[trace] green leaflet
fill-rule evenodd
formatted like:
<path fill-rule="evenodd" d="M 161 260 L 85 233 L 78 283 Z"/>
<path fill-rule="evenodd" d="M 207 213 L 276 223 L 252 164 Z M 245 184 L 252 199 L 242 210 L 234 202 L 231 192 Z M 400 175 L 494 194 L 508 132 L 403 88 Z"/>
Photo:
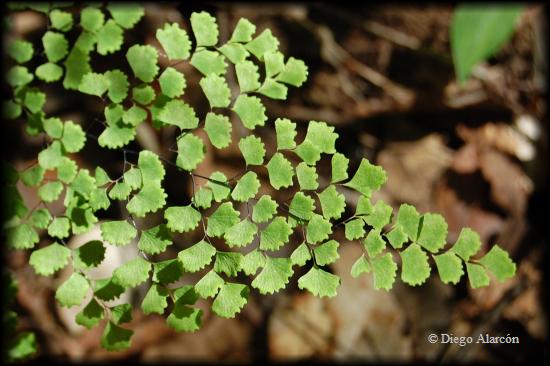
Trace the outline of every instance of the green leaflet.
<path fill-rule="evenodd" d="M 77 314 L 75 319 L 77 324 L 81 325 L 89 329 L 90 329 L 99 324 L 100 321 L 104 318 L 105 314 L 104 308 L 98 303 L 96 299 L 92 298 L 88 304 Z"/>
<path fill-rule="evenodd" d="M 372 267 L 374 285 L 375 289 L 383 289 L 389 291 L 392 287 L 396 276 L 397 266 L 393 260 L 391 253 L 387 253 L 373 259 L 371 263 Z"/>
<path fill-rule="evenodd" d="M 253 35 L 256 31 L 256 26 L 247 19 L 245 18 L 240 18 L 235 27 L 229 42 L 238 42 L 245 43 L 251 41 Z"/>
<path fill-rule="evenodd" d="M 241 267 L 244 273 L 248 275 L 255 275 L 258 269 L 265 265 L 266 257 L 263 252 L 257 249 L 254 249 L 243 257 L 241 261 Z"/>
<path fill-rule="evenodd" d="M 162 224 L 151 228 L 146 230 L 141 230 L 141 236 L 138 243 L 138 249 L 148 254 L 153 255 L 161 253 L 165 251 L 167 247 L 172 244 L 172 239 L 170 230 L 168 230 L 167 226 Z"/>
<path fill-rule="evenodd" d="M 466 267 L 470 285 L 474 289 L 488 286 L 490 282 L 490 279 L 482 265 L 466 262 Z"/>
<path fill-rule="evenodd" d="M 288 224 L 284 217 L 278 216 L 260 233 L 260 250 L 267 250 L 276 251 L 287 242 L 292 231 L 291 227 Z"/>
<path fill-rule="evenodd" d="M 371 272 L 372 268 L 369 262 L 365 257 L 364 255 L 361 255 L 352 266 L 350 272 L 351 276 L 355 278 L 359 277 L 362 273 L 367 273 Z"/>
<path fill-rule="evenodd" d="M 156 36 L 170 60 L 179 59 L 185 59 L 189 58 L 191 45 L 187 32 L 179 27 L 178 23 L 173 23 L 171 24 L 165 23 L 163 29 L 157 29 Z"/>
<path fill-rule="evenodd" d="M 247 129 L 253 130 L 257 126 L 264 126 L 267 117 L 265 113 L 265 106 L 261 102 L 261 100 L 257 97 L 240 94 L 237 98 L 232 108 L 239 117 L 243 124 Z"/>
<path fill-rule="evenodd" d="M 126 206 L 128 212 L 138 217 L 144 217 L 148 213 L 157 211 L 165 205 L 167 196 L 162 187 L 156 184 L 152 184 L 148 185 L 144 185 L 142 189 L 130 200 Z"/>
<path fill-rule="evenodd" d="M 118 325 L 129 322 L 132 320 L 132 308 L 131 304 L 121 304 L 115 306 L 111 308 L 111 318 L 114 323 Z"/>
<path fill-rule="evenodd" d="M 306 80 L 308 75 L 308 69 L 304 62 L 301 60 L 290 57 L 284 67 L 281 73 L 277 76 L 276 80 L 297 87 L 301 86 Z"/>
<path fill-rule="evenodd" d="M 83 9 L 80 15 L 80 24 L 84 29 L 93 33 L 100 29 L 100 28 L 104 23 L 104 15 L 101 10 L 90 6 Z"/>
<path fill-rule="evenodd" d="M 123 42 L 123 30 L 114 20 L 110 19 L 100 28 L 96 35 L 97 45 L 97 50 L 99 54 L 104 55 L 120 50 Z"/>
<path fill-rule="evenodd" d="M 261 139 L 253 135 L 249 135 L 239 141 L 238 146 L 245 160 L 247 165 L 263 165 L 264 157 L 266 152 L 265 147 Z"/>
<path fill-rule="evenodd" d="M 348 178 L 348 174 L 347 171 L 349 163 L 349 159 L 341 153 L 336 153 L 332 156 L 331 163 L 332 172 L 331 177 L 331 183 L 334 183 L 342 181 Z"/>
<path fill-rule="evenodd" d="M 111 3 L 107 5 L 107 8 L 116 23 L 122 27 L 126 29 L 130 29 L 134 27 L 140 20 L 144 15 L 144 8 L 140 5 L 133 3 Z"/>
<path fill-rule="evenodd" d="M 68 53 L 68 42 L 65 37 L 65 36 L 59 33 L 51 31 L 47 31 L 42 38 L 42 43 L 47 57 L 49 61 L 54 63 L 59 61 L 65 57 Z"/>
<path fill-rule="evenodd" d="M 377 190 L 387 181 L 387 176 L 385 172 L 381 167 L 373 165 L 366 159 L 362 158 L 360 165 L 355 174 L 350 181 L 344 184 L 345 185 L 365 195 L 370 197 L 373 191 Z"/>
<path fill-rule="evenodd" d="M 272 294 L 284 288 L 288 282 L 293 273 L 291 261 L 289 258 L 274 258 L 266 256 L 266 259 L 262 270 L 251 283 L 252 287 L 257 288 L 261 294 L 265 294 L 269 293 Z"/>
<path fill-rule="evenodd" d="M 56 272 L 66 266 L 68 263 L 71 252 L 69 249 L 57 243 L 54 243 L 31 253 L 29 262 L 36 272 L 36 273 L 44 276 L 48 276 Z"/>
<path fill-rule="evenodd" d="M 218 49 L 228 60 L 234 64 L 242 62 L 249 56 L 249 53 L 243 45 L 238 43 L 227 43 Z"/>
<path fill-rule="evenodd" d="M 110 351 L 120 351 L 129 348 L 131 344 L 131 338 L 134 331 L 120 327 L 111 321 L 109 321 L 105 328 L 100 342 L 102 347 Z"/>
<path fill-rule="evenodd" d="M 336 152 L 335 147 L 335 142 L 338 136 L 334 131 L 334 126 L 329 126 L 324 122 L 310 121 L 308 125 L 306 136 L 303 142 L 310 142 L 319 152 L 328 154 L 332 154 Z"/>
<path fill-rule="evenodd" d="M 153 284 L 143 299 L 141 307 L 145 315 L 146 314 L 156 313 L 163 315 L 165 308 L 169 305 L 167 300 L 168 296 L 168 292 L 166 288 L 162 286 L 157 284 Z"/>
<path fill-rule="evenodd" d="M 83 76 L 78 88 L 80 92 L 101 97 L 109 88 L 109 79 L 105 75 L 91 72 L 89 72 Z"/>
<path fill-rule="evenodd" d="M 260 87 L 258 67 L 251 61 L 243 61 L 235 65 L 235 70 L 241 93 L 249 92 L 257 89 Z"/>
<path fill-rule="evenodd" d="M 302 192 L 297 192 L 294 196 L 290 204 L 289 209 L 289 213 L 296 218 L 300 219 L 301 221 L 305 221 L 309 220 L 312 216 L 315 208 L 315 201 L 311 197 L 307 195 Z"/>
<path fill-rule="evenodd" d="M 181 233 L 189 231 L 195 229 L 198 225 L 201 219 L 201 214 L 194 208 L 190 205 L 186 206 L 175 206 L 167 208 L 165 212 L 164 216 L 167 221 L 167 226 L 170 230 Z"/>
<path fill-rule="evenodd" d="M 231 142 L 231 138 L 232 126 L 230 121 L 228 117 L 210 112 L 206 117 L 204 130 L 207 134 L 211 143 L 217 148 L 220 149 L 227 147 Z"/>
<path fill-rule="evenodd" d="M 178 150 L 178 154 L 176 162 L 177 166 L 178 166 L 185 170 L 191 171 L 195 169 L 202 161 L 205 157 L 206 149 L 203 142 L 200 138 L 190 132 L 181 136 L 178 140 L 177 144 Z"/>
<path fill-rule="evenodd" d="M 222 277 L 220 277 L 215 271 L 210 271 L 202 278 L 197 282 L 195 286 L 195 290 L 200 297 L 205 298 L 214 297 L 218 293 L 219 289 L 223 286 L 225 282 Z"/>
<path fill-rule="evenodd" d="M 153 88 L 148 85 L 144 84 L 134 87 L 132 90 L 132 97 L 134 101 L 142 105 L 147 105 L 151 103 L 155 98 L 155 92 Z M 144 111 L 145 115 L 144 117 L 140 119 L 140 123 L 146 116 L 146 111 L 140 108 L 140 109 Z M 136 107 L 138 106 L 133 106 Z"/>
<path fill-rule="evenodd" d="M 479 236 L 476 232 L 469 228 L 463 228 L 461 231 L 457 240 L 450 250 L 454 252 L 464 260 L 467 261 L 472 255 L 476 254 L 481 247 L 481 242 Z"/>
<path fill-rule="evenodd" d="M 193 108 L 188 105 L 180 99 L 175 99 L 166 103 L 160 112 L 158 116 L 159 120 L 167 124 L 175 125 L 181 129 L 195 129 L 198 125 L 199 121 Z"/>
<path fill-rule="evenodd" d="M 211 73 L 201 79 L 199 83 L 204 93 L 210 104 L 211 108 L 220 107 L 218 108 L 223 108 L 228 106 L 230 102 L 230 98 L 231 94 L 229 87 L 224 77 Z"/>
<path fill-rule="evenodd" d="M 323 217 L 327 219 L 339 219 L 344 212 L 346 204 L 344 195 L 338 192 L 335 185 L 330 185 L 322 192 L 318 196 L 320 201 L 321 207 L 323 213 Z"/>
<path fill-rule="evenodd" d="M 365 235 L 365 232 L 364 227 L 365 223 L 362 219 L 358 218 L 360 219 L 356 219 L 346 222 L 345 227 L 345 235 L 346 239 L 351 240 L 359 239 Z"/>
<path fill-rule="evenodd" d="M 339 246 L 338 242 L 334 240 L 330 240 L 318 246 L 313 249 L 314 256 L 317 264 L 322 266 L 330 264 L 335 262 L 339 257 L 337 250 Z"/>
<path fill-rule="evenodd" d="M 275 214 L 277 210 L 278 205 L 276 201 L 274 201 L 271 197 L 267 195 L 263 195 L 257 202 L 254 206 L 252 214 L 252 220 L 257 223 L 262 223 L 267 221 L 272 218 Z"/>
<path fill-rule="evenodd" d="M 498 280 L 503 281 L 507 279 L 512 277 L 515 273 L 516 269 L 516 264 L 512 262 L 507 252 L 505 251 L 497 245 L 494 245 L 488 253 L 483 257 L 479 261 L 482 265 L 495 275 Z"/>
<path fill-rule="evenodd" d="M 386 245 L 378 230 L 371 230 L 368 234 L 363 243 L 367 251 L 368 256 L 372 258 L 377 256 L 384 250 Z"/>
<path fill-rule="evenodd" d="M 399 209 L 397 216 L 396 225 L 400 227 L 404 233 L 410 240 L 415 241 L 417 240 L 420 220 L 420 216 L 416 209 L 412 206 L 407 204 L 402 204 Z"/>
<path fill-rule="evenodd" d="M 186 301 L 177 300 L 171 314 L 167 317 L 167 325 L 176 330 L 177 331 L 193 332 L 199 329 L 201 325 L 202 310 L 192 307 L 187 305 Z"/>
<path fill-rule="evenodd" d="M 144 82 L 152 82 L 157 74 L 159 69 L 157 63 L 158 55 L 156 49 L 149 45 L 134 45 L 129 48 L 126 54 L 126 57 L 135 76 Z"/>
<path fill-rule="evenodd" d="M 228 246 L 233 247 L 244 247 L 252 242 L 258 230 L 256 225 L 249 221 L 245 219 L 229 228 L 224 234 L 224 238 Z"/>
<path fill-rule="evenodd" d="M 275 128 L 277 140 L 277 150 L 292 149 L 296 147 L 295 138 L 297 134 L 296 128 L 296 124 L 288 119 L 283 119 L 279 118 L 275 120 Z"/>
<path fill-rule="evenodd" d="M 292 165 L 280 152 L 274 154 L 267 165 L 269 176 L 270 184 L 276 189 L 284 188 L 288 187 L 292 185 L 292 179 L 294 175 L 294 171 Z"/>
<path fill-rule="evenodd" d="M 35 71 L 36 76 L 41 79 L 49 83 L 59 80 L 63 74 L 63 68 L 54 63 L 48 62 L 39 66 Z"/>
<path fill-rule="evenodd" d="M 72 28 L 73 24 L 73 19 L 72 14 L 58 9 L 54 9 L 49 13 L 50 20 L 53 28 L 57 29 L 63 32 L 67 32 Z"/>
<path fill-rule="evenodd" d="M 180 279 L 183 273 L 183 267 L 180 261 L 176 258 L 177 259 L 171 259 L 159 262 L 153 264 L 153 273 L 152 280 L 155 282 L 166 285 L 174 282 Z"/>
<path fill-rule="evenodd" d="M 194 53 L 191 59 L 190 63 L 205 76 L 212 74 L 217 75 L 223 75 L 226 73 L 227 65 L 225 62 L 225 59 L 223 55 L 215 51 L 201 49 Z"/>
<path fill-rule="evenodd" d="M 191 26 L 197 42 L 197 46 L 214 46 L 218 41 L 218 27 L 215 18 L 211 15 L 204 11 L 199 13 L 192 13 L 191 18 Z"/>
<path fill-rule="evenodd" d="M 73 273 L 68 280 L 63 283 L 56 291 L 55 297 L 61 306 L 71 307 L 81 304 L 88 292 L 90 288 L 89 284 L 85 277 L 78 273 Z"/>
<path fill-rule="evenodd" d="M 216 211 L 207 219 L 207 235 L 216 237 L 220 237 L 231 227 L 239 222 L 239 212 L 234 209 L 232 203 L 227 202 L 220 205 Z"/>
<path fill-rule="evenodd" d="M 313 295 L 321 297 L 334 297 L 337 293 L 336 291 L 340 284 L 340 278 L 337 276 L 315 266 L 314 266 L 304 275 L 298 279 L 298 287 L 301 289 L 305 289 L 312 293 Z"/>
<path fill-rule="evenodd" d="M 96 240 L 92 240 L 81 246 L 73 250 L 73 267 L 80 269 L 85 269 L 97 267 L 104 260 L 105 256 L 106 249 L 101 241 Z"/>
<path fill-rule="evenodd" d="M 65 238 L 69 236 L 70 226 L 70 222 L 68 218 L 64 217 L 55 217 L 48 227 L 48 235 L 61 239 Z"/>
<path fill-rule="evenodd" d="M 248 286 L 236 283 L 226 283 L 221 286 L 221 288 L 219 292 L 212 304 L 212 311 L 220 317 L 228 318 L 232 318 L 243 308 L 247 301 L 249 292 Z"/>
<path fill-rule="evenodd" d="M 178 259 L 182 264 L 184 270 L 190 272 L 195 272 L 203 268 L 209 264 L 216 253 L 216 249 L 209 243 L 203 240 L 182 251 L 178 255 Z"/>
<path fill-rule="evenodd" d="M 390 222 L 391 218 L 392 211 L 392 207 L 383 201 L 379 200 L 373 207 L 371 213 L 367 215 L 364 219 L 366 223 L 376 229 L 381 230 Z"/>
<path fill-rule="evenodd" d="M 265 29 L 262 33 L 252 40 L 245 45 L 246 49 L 252 53 L 255 57 L 261 60 L 266 52 L 272 52 L 277 50 L 279 45 L 279 41 L 272 34 L 270 29 Z"/>
<path fill-rule="evenodd" d="M 221 202 L 229 196 L 231 189 L 227 181 L 227 177 L 221 172 L 217 171 L 211 174 L 210 179 L 207 183 L 206 186 L 210 188 L 212 192 L 214 200 L 217 202 Z"/>
<path fill-rule="evenodd" d="M 151 269 L 151 264 L 147 261 L 141 257 L 137 257 L 137 258 L 129 261 L 114 270 L 113 275 L 113 282 L 125 288 L 131 288 L 135 287 L 144 282 L 149 278 L 149 273 Z"/>
<path fill-rule="evenodd" d="M 185 76 L 172 67 L 167 67 L 164 71 L 159 78 L 159 83 L 162 93 L 167 96 L 171 98 L 178 97 L 183 94 L 186 86 Z"/>
<path fill-rule="evenodd" d="M 329 221 L 325 219 L 320 215 L 314 214 L 309 222 L 308 221 L 306 232 L 306 238 L 308 242 L 314 244 L 324 240 L 328 239 L 329 235 L 332 231 L 332 226 Z"/>
<path fill-rule="evenodd" d="M 431 252 L 434 253 L 441 249 L 446 244 L 447 228 L 447 223 L 441 215 L 437 214 L 427 213 L 421 218 L 423 219 L 421 229 L 417 241 L 419 244 Z"/>
<path fill-rule="evenodd" d="M 18 39 L 12 42 L 8 45 L 7 50 L 8 55 L 18 63 L 24 63 L 28 61 L 32 58 L 34 51 L 32 44 L 30 42 Z"/>
<path fill-rule="evenodd" d="M 30 225 L 26 224 L 22 224 L 10 228 L 6 230 L 6 239 L 8 246 L 14 249 L 31 249 L 39 242 L 39 238 L 38 234 Z M 42 219 L 44 223 L 49 221 L 51 219 L 51 215 L 46 218 Z"/>
<path fill-rule="evenodd" d="M 413 243 L 406 249 L 400 253 L 402 261 L 402 272 L 401 277 L 404 282 L 412 286 L 421 285 L 428 279 L 431 269 L 428 262 L 428 256 L 417 243 Z"/>
<path fill-rule="evenodd" d="M 439 255 L 433 257 L 437 266 L 440 277 L 442 282 L 447 283 L 457 284 L 464 273 L 462 267 L 462 263 L 459 257 L 453 252 L 450 251 L 443 254 Z"/>
<path fill-rule="evenodd" d="M 100 225 L 101 233 L 102 238 L 110 244 L 117 246 L 126 245 L 130 243 L 137 235 L 137 231 L 128 221 L 124 220 L 117 220 L 113 221 L 105 222 Z"/>
<path fill-rule="evenodd" d="M 255 172 L 249 171 L 240 178 L 235 187 L 231 193 L 231 197 L 236 201 L 241 202 L 245 202 L 254 197 L 255 197 L 260 187 L 260 182 Z"/>
<path fill-rule="evenodd" d="M 293 265 L 295 265 L 304 266 L 306 262 L 312 258 L 310 251 L 306 243 L 304 242 L 299 245 L 292 253 L 290 258 Z"/>
<path fill-rule="evenodd" d="M 303 162 L 296 167 L 296 174 L 301 190 L 315 190 L 319 187 L 318 180 L 318 175 L 314 167 L 309 166 Z"/>
<path fill-rule="evenodd" d="M 241 265 L 243 257 L 241 253 L 232 252 L 228 252 L 216 251 L 216 258 L 214 264 L 214 271 L 220 274 L 224 274 L 231 277 L 237 276 L 237 275 L 242 269 Z"/>

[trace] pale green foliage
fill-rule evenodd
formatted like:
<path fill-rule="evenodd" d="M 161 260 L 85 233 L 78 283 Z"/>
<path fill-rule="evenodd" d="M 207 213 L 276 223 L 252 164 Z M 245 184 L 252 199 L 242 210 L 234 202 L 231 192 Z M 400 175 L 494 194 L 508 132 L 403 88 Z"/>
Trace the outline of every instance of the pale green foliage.
<path fill-rule="evenodd" d="M 44 276 L 48 276 L 56 272 L 66 266 L 68 263 L 71 252 L 69 249 L 57 243 L 53 243 L 53 244 L 35 251 L 31 254 L 29 262 L 36 272 L 37 273 Z"/>
<path fill-rule="evenodd" d="M 133 4 L 86 5 L 79 13 L 37 6 L 52 22 L 41 38 L 45 58 L 38 60 L 32 44 L 22 39 L 11 42 L 6 49 L 10 58 L 6 77 L 14 95 L 4 103 L 6 119 L 27 118 L 25 132 L 47 142 L 38 154 L 38 164 L 20 172 L 11 169 L 6 183 L 8 220 L 5 224 L 7 246 L 16 250 L 33 250 L 28 261 L 38 275 L 50 276 L 68 265 L 69 276 L 57 289 L 55 297 L 62 306 L 80 305 L 93 289 L 94 296 L 76 316 L 77 323 L 89 328 L 105 323 L 100 345 L 115 352 L 130 347 L 133 332 L 119 325 L 131 320 L 132 307 L 127 303 L 112 307 L 104 303 L 118 298 L 128 289 L 147 283 L 140 307 L 145 314 L 166 314 L 167 325 L 177 331 L 195 332 L 201 327 L 203 311 L 194 306 L 199 297 L 211 301 L 213 314 L 232 319 L 246 305 L 250 290 L 272 295 L 293 281 L 294 265 L 305 267 L 296 285 L 320 297 L 335 296 L 341 279 L 330 268 L 338 259 L 340 245 L 361 245 L 365 251 L 350 268 L 352 277 L 369 276 L 376 289 L 391 290 L 400 267 L 400 280 L 412 286 L 424 284 L 431 274 L 430 263 L 435 263 L 442 283 L 457 284 L 465 273 L 473 289 L 489 285 L 492 276 L 502 281 L 515 275 L 516 267 L 506 252 L 496 245 L 483 255 L 479 235 L 467 227 L 447 250 L 447 224 L 440 214 L 418 212 L 412 205 L 402 204 L 395 214 L 388 202 L 370 200 L 388 179 L 385 171 L 367 160 L 355 161 L 336 151 L 337 128 L 323 121 L 309 121 L 303 140 L 295 122 L 285 118 L 268 119 L 265 98 L 286 99 L 289 87 L 303 85 L 309 73 L 304 62 L 279 52 L 279 42 L 269 28 L 256 35 L 256 26 L 246 19 L 239 19 L 227 43 L 221 45 L 216 17 L 205 12 L 191 14 L 189 35 L 178 23 L 163 24 L 155 33 L 159 45 L 125 44 L 126 36 L 145 14 L 143 6 Z M 99 146 L 117 151 L 136 139 L 136 129 L 150 123 L 160 136 L 174 130 L 176 140 L 167 145 L 178 155 L 159 155 L 147 150 L 140 151 L 136 162 L 125 155 L 124 169 L 111 177 L 99 166 L 93 173 L 80 167 L 78 158 L 69 155 L 83 150 L 88 142 L 88 126 L 47 115 L 47 96 L 39 87 L 45 82 L 61 85 L 97 102 L 104 101 L 104 128 L 97 140 Z M 92 280 L 87 273 L 104 262 L 109 246 L 135 245 L 140 254 L 113 270 L 112 277 Z M 204 161 L 208 150 L 226 149 L 227 157 L 244 169 L 237 174 L 218 171 L 198 174 L 194 171 Z M 191 190 L 179 197 L 189 200 L 165 208 L 168 197 L 164 189 L 166 164 L 175 165 L 180 175 L 175 186 Z M 180 62 L 195 68 L 206 111 L 183 98 L 188 81 L 196 79 L 183 74 Z M 98 223 L 102 239 L 90 241 L 72 251 L 63 244 L 73 235 L 86 233 Z M 35 188 L 43 206 L 28 210 L 16 185 L 19 180 L 27 187 Z M 127 65 L 99 72 L 91 62 L 97 55 L 111 55 Z M 106 221 L 101 210 L 110 210 L 113 203 L 121 208 L 124 216 Z M 286 200 L 277 202 L 262 185 L 266 179 Z M 166 258 L 175 239 L 186 245 L 175 258 Z M 200 280 L 175 288 L 177 281 L 190 281 L 189 273 L 199 272 Z M 355 214 L 349 215 L 346 204 L 349 199 L 357 200 Z M 229 89 L 228 75 L 235 74 L 238 90 Z M 47 204 L 53 202 L 62 209 L 53 216 Z M 274 126 L 274 137 L 270 139 L 265 126 Z M 246 275 L 251 277 L 250 284 L 240 283 Z M 341 231 L 350 243 L 340 243 Z M 203 235 L 190 243 L 194 234 Z"/>
<path fill-rule="evenodd" d="M 304 275 L 298 279 L 298 287 L 301 289 L 305 289 L 312 293 L 313 295 L 321 297 L 331 297 L 336 296 L 338 286 L 340 285 L 340 281 L 339 277 L 320 268 L 314 266 Z"/>
<path fill-rule="evenodd" d="M 496 53 L 510 39 L 514 32 L 520 16 L 524 9 L 521 4 L 461 4 L 455 9 L 450 29 L 450 41 L 454 65 L 457 79 L 462 83 L 468 78 L 474 66 Z"/>
<path fill-rule="evenodd" d="M 160 74 L 159 81 L 160 87 L 163 94 L 171 98 L 177 97 L 183 94 L 186 86 L 186 82 L 183 74 L 179 72 L 175 69 L 171 67 L 167 67 L 161 75 Z"/>
<path fill-rule="evenodd" d="M 277 152 L 272 157 L 266 166 L 269 174 L 269 179 L 270 183 L 275 189 L 279 190 L 279 189 L 291 186 L 293 182 L 294 171 L 292 165 L 281 153 Z"/>
<path fill-rule="evenodd" d="M 212 73 L 201 79 L 199 83 L 204 93 L 210 104 L 211 108 L 223 108 L 228 106 L 230 102 L 230 95 L 231 93 L 226 81 L 225 78 Z"/>
<path fill-rule="evenodd" d="M 87 294 L 90 287 L 88 282 L 85 277 L 78 273 L 73 273 L 57 290 L 55 296 L 60 305 L 68 307 L 76 306 L 81 304 Z"/>
<path fill-rule="evenodd" d="M 256 126 L 264 126 L 267 117 L 265 113 L 265 108 L 261 101 L 258 97 L 245 95 L 239 95 L 232 108 L 239 117 L 244 126 L 248 129 L 255 129 Z"/>
<path fill-rule="evenodd" d="M 277 139 L 277 150 L 288 149 L 292 149 L 296 147 L 295 138 L 297 134 L 296 129 L 296 124 L 288 119 L 284 119 L 278 118 L 275 122 L 275 127 Z"/>
<path fill-rule="evenodd" d="M 163 29 L 158 29 L 156 33 L 157 38 L 161 44 L 167 55 L 170 60 L 177 59 L 185 59 L 189 58 L 191 45 L 187 32 L 179 27 L 177 23 L 170 24 L 166 23 Z"/>
<path fill-rule="evenodd" d="M 260 234 L 260 242 L 259 246 L 261 250 L 267 250 L 276 251 L 287 242 L 292 231 L 291 227 L 288 224 L 284 217 L 276 216 L 272 221 Z"/>
<path fill-rule="evenodd" d="M 273 200 L 270 196 L 264 195 L 257 202 L 254 206 L 252 216 L 252 220 L 257 223 L 262 223 L 267 221 L 272 218 L 275 214 L 278 206 L 277 202 Z"/>
<path fill-rule="evenodd" d="M 159 66 L 158 68 L 157 61 L 158 55 L 156 49 L 148 45 L 132 45 L 126 54 L 126 57 L 136 77 L 145 82 L 149 82 L 153 81 L 158 72 Z"/>
<path fill-rule="evenodd" d="M 284 288 L 293 274 L 291 262 L 289 258 L 274 258 L 267 256 L 262 270 L 251 283 L 252 287 L 257 288 L 261 294 L 274 293 Z"/>
<path fill-rule="evenodd" d="M 265 147 L 261 139 L 255 136 L 251 135 L 240 140 L 238 145 L 240 150 L 247 165 L 263 165 L 264 157 L 266 152 Z"/>
<path fill-rule="evenodd" d="M 245 202 L 254 197 L 258 191 L 261 184 L 255 172 L 249 171 L 240 178 L 237 183 L 235 187 L 231 193 L 231 197 L 236 201 Z"/>

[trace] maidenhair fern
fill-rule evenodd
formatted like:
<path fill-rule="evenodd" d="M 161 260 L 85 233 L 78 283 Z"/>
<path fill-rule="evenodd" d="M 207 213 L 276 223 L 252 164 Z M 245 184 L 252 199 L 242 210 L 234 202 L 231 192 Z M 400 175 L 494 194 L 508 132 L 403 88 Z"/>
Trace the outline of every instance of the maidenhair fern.
<path fill-rule="evenodd" d="M 243 18 L 238 21 L 227 43 L 221 45 L 216 19 L 205 11 L 190 15 L 191 35 L 176 23 L 165 24 L 155 32 L 160 48 L 140 44 L 126 45 L 125 36 L 145 15 L 142 6 L 126 4 L 87 5 L 78 12 L 44 4 L 31 7 L 50 19 L 38 50 L 29 42 L 18 38 L 7 45 L 7 53 L 14 60 L 7 73 L 7 81 L 13 89 L 11 99 L 4 102 L 4 117 L 25 123 L 25 132 L 32 136 L 42 135 L 48 143 L 32 166 L 19 172 L 7 167 L 5 173 L 6 221 L 4 227 L 9 248 L 31 251 L 29 262 L 38 275 L 50 276 L 69 265 L 72 275 L 57 289 L 55 297 L 62 307 L 85 305 L 75 318 L 77 323 L 91 329 L 106 320 L 100 345 L 112 351 L 129 348 L 133 331 L 122 325 L 131 319 L 131 304 L 110 307 L 105 303 L 120 296 L 126 290 L 144 284 L 148 289 L 140 304 L 144 314 L 167 314 L 167 325 L 178 331 L 195 331 L 200 329 L 203 312 L 195 304 L 199 298 L 212 299 L 212 311 L 220 317 L 232 318 L 245 307 L 250 290 L 269 295 L 285 289 L 297 267 L 305 267 L 305 274 L 297 279 L 297 286 L 320 297 L 337 295 L 340 279 L 327 267 L 339 259 L 336 229 L 342 227 L 346 240 L 360 244 L 364 252 L 350 269 L 353 278 L 369 273 L 376 289 L 391 290 L 397 276 L 412 287 L 426 283 L 434 265 L 443 283 L 457 284 L 466 272 L 472 288 L 489 285 L 489 271 L 500 281 L 514 276 L 516 266 L 497 244 L 480 257 L 480 236 L 470 229 L 463 229 L 454 245 L 447 245 L 447 222 L 437 213 L 419 213 L 412 205 L 402 204 L 395 213 L 390 205 L 380 200 L 373 202 L 372 196 L 387 180 L 386 171 L 363 158 L 355 170 L 349 159 L 334 148 L 338 137 L 334 127 L 322 121 L 310 121 L 304 139 L 297 139 L 297 123 L 285 118 L 275 119 L 276 150 L 269 149 L 255 130 L 269 123 L 263 98 L 285 99 L 289 87 L 300 87 L 306 80 L 309 71 L 303 61 L 285 56 L 278 50 L 279 42 L 268 28 L 259 33 L 251 22 Z M 175 125 L 177 154 L 171 162 L 147 150 L 139 151 L 136 164 L 127 164 L 117 177 L 110 177 L 100 165 L 92 171 L 79 167 L 73 155 L 90 143 L 126 153 L 125 146 L 136 139 L 136 128 L 150 119 L 156 129 Z M 93 141 L 78 123 L 46 115 L 43 109 L 47 95 L 40 87 L 50 82 L 104 101 L 104 131 Z M 246 169 L 234 179 L 217 170 L 208 177 L 193 172 L 206 156 L 207 148 L 222 149 L 236 143 Z M 88 271 L 104 261 L 107 246 L 137 245 L 140 254 L 114 270 L 111 277 L 99 280 L 88 277 Z M 166 207 L 169 200 L 163 187 L 166 163 L 182 171 L 181 179 L 193 180 L 193 195 L 186 205 Z M 211 108 L 205 116 L 197 114 L 194 107 L 184 100 L 189 79 L 173 65 L 187 61 L 203 75 L 198 84 Z M 119 219 L 99 223 L 101 237 L 73 250 L 65 243 L 72 235 L 85 233 L 97 225 L 99 214 L 117 201 L 123 202 L 127 212 Z M 174 233 L 188 233 L 197 230 L 203 233 L 202 239 L 189 244 L 172 259 L 159 261 L 156 256 L 172 245 Z M 129 74 L 117 68 L 102 72 L 93 69 L 90 61 L 93 54 L 106 55 L 115 52 L 127 61 Z M 36 188 L 41 204 L 28 210 L 16 186 L 20 179 L 24 185 Z M 288 205 L 262 193 L 260 175 L 266 174 L 272 188 L 291 193 Z M 165 222 L 153 227 L 138 227 L 134 219 L 161 212 Z M 346 218 L 345 190 L 357 191 L 360 197 L 353 215 Z M 176 283 L 188 273 L 200 271 L 203 277 L 195 284 L 182 286 Z M 248 134 L 233 142 L 233 115 Z M 330 182 L 321 182 L 317 169 L 321 163 L 331 168 Z M 55 216 L 49 209 L 49 202 L 61 201 L 65 210 Z M 226 76 L 234 71 L 240 92 L 230 89 Z M 229 248 L 245 248 L 241 251 L 221 251 L 214 238 L 222 239 Z M 244 272 L 252 281 L 241 284 L 236 276 Z M 44 230 L 50 238 L 38 249 L 37 245 Z M 27 66 L 31 60 L 40 60 L 34 71 Z M 279 250 L 290 245 L 289 256 L 283 256 Z M 198 187 L 196 179 L 206 179 L 208 184 Z M 94 294 L 87 304 L 81 304 L 90 292 Z M 160 67 L 160 59 L 167 59 L 169 66 Z"/>

